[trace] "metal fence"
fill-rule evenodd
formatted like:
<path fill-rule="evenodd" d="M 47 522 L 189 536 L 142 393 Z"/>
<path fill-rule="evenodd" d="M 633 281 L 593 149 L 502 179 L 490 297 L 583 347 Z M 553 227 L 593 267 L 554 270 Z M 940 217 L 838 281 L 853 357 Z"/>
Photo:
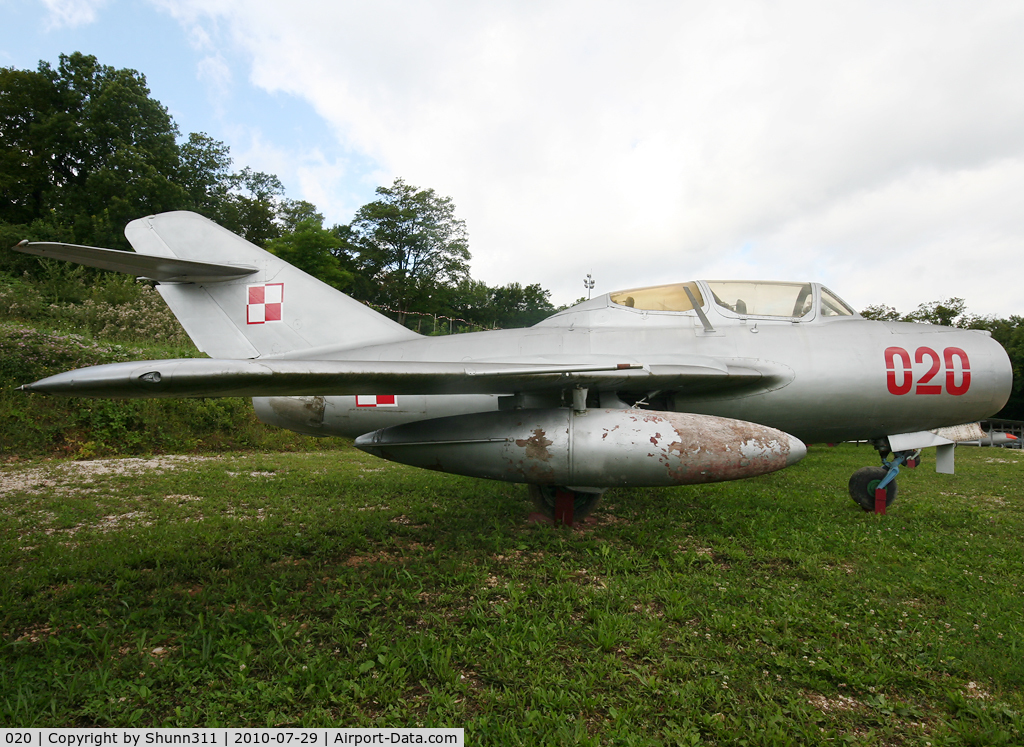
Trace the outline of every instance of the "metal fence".
<path fill-rule="evenodd" d="M 987 441 L 983 439 L 981 442 L 969 442 L 983 446 L 1003 446 L 1007 448 L 1021 448 L 1024 443 L 1024 421 L 1016 420 L 994 419 L 981 420 L 981 427 L 987 434 L 1002 433 L 1010 434 L 1016 437 L 1016 440 L 1004 444 L 994 443 L 991 435 Z"/>

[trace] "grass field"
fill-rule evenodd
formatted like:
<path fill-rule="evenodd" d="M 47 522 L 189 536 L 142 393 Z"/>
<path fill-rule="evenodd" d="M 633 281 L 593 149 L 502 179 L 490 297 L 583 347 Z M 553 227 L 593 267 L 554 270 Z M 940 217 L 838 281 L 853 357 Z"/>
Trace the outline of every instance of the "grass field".
<path fill-rule="evenodd" d="M 876 462 L 868 446 L 813 447 L 803 463 L 774 475 L 735 483 L 674 489 L 610 491 L 589 524 L 572 530 L 530 525 L 524 487 L 434 474 L 385 463 L 348 448 L 325 452 L 174 457 L 100 462 L 26 461 L 0 466 L 0 726 L 164 726 L 227 725 L 462 726 L 473 745 L 906 744 L 1021 744 L 1024 740 L 1024 556 L 1024 454 L 1004 450 L 960 448 L 956 476 L 935 475 L 932 463 L 900 477 L 900 496 L 886 517 L 863 513 L 846 495 L 846 480 L 857 467 Z"/>

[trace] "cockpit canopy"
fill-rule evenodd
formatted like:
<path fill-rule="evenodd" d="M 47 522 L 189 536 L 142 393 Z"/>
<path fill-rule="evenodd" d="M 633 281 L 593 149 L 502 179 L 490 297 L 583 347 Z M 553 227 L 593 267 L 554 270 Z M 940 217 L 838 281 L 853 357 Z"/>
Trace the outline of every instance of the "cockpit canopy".
<path fill-rule="evenodd" d="M 700 289 L 695 282 L 673 284 L 632 289 L 608 294 L 612 303 L 642 310 L 671 311 L 688 311 L 693 309 L 693 304 L 686 292 L 688 290 L 697 304 L 703 306 L 703 297 Z"/>
<path fill-rule="evenodd" d="M 741 316 L 799 319 L 813 316 L 815 300 L 814 286 L 810 283 L 767 281 L 706 281 L 706 286 L 719 309 Z M 694 303 L 703 307 L 705 303 L 699 284 L 688 282 L 618 291 L 609 294 L 610 301 L 615 304 L 641 310 L 682 312 L 692 310 Z M 818 301 L 819 315 L 823 317 L 854 316 L 855 312 L 844 302 L 823 286 L 819 286 Z"/>

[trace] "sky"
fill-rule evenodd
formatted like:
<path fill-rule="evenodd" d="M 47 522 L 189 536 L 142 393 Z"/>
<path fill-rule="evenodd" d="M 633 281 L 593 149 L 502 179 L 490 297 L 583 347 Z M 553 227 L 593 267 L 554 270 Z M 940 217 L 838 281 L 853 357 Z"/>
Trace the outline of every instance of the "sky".
<path fill-rule="evenodd" d="M 1017 0 L 758 1 L 452 0 L 330 0 L 0 0 L 0 66 L 28 69 L 75 51 L 96 55 L 101 63 L 144 72 L 153 96 L 167 107 L 183 133 L 204 132 L 229 145 L 236 164 L 278 175 L 289 198 L 310 200 L 332 223 L 344 223 L 394 177 L 451 197 L 469 231 L 473 276 L 491 285 L 540 283 L 560 305 L 585 295 L 583 276 L 593 274 L 594 293 L 699 278 L 817 280 L 857 308 L 883 303 L 909 313 L 919 304 L 957 296 L 977 315 L 1024 314 L 1024 6 Z"/>

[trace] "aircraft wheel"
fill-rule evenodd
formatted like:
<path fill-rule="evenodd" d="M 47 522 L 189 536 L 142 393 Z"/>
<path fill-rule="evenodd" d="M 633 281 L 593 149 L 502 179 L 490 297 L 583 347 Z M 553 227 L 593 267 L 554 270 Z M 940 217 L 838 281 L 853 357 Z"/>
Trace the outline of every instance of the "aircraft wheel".
<path fill-rule="evenodd" d="M 528 484 L 529 496 L 539 512 L 554 521 L 556 514 L 557 492 L 569 493 L 573 494 L 573 522 L 579 521 L 589 514 L 600 500 L 602 493 L 598 492 L 574 491 L 562 486 Z"/>
<path fill-rule="evenodd" d="M 875 491 L 878 485 L 887 474 L 887 470 L 881 467 L 863 467 L 855 472 L 851 477 L 849 483 L 849 492 L 854 501 L 865 511 L 875 511 Z M 895 500 L 897 493 L 896 481 L 892 480 L 886 487 L 886 508 Z"/>

